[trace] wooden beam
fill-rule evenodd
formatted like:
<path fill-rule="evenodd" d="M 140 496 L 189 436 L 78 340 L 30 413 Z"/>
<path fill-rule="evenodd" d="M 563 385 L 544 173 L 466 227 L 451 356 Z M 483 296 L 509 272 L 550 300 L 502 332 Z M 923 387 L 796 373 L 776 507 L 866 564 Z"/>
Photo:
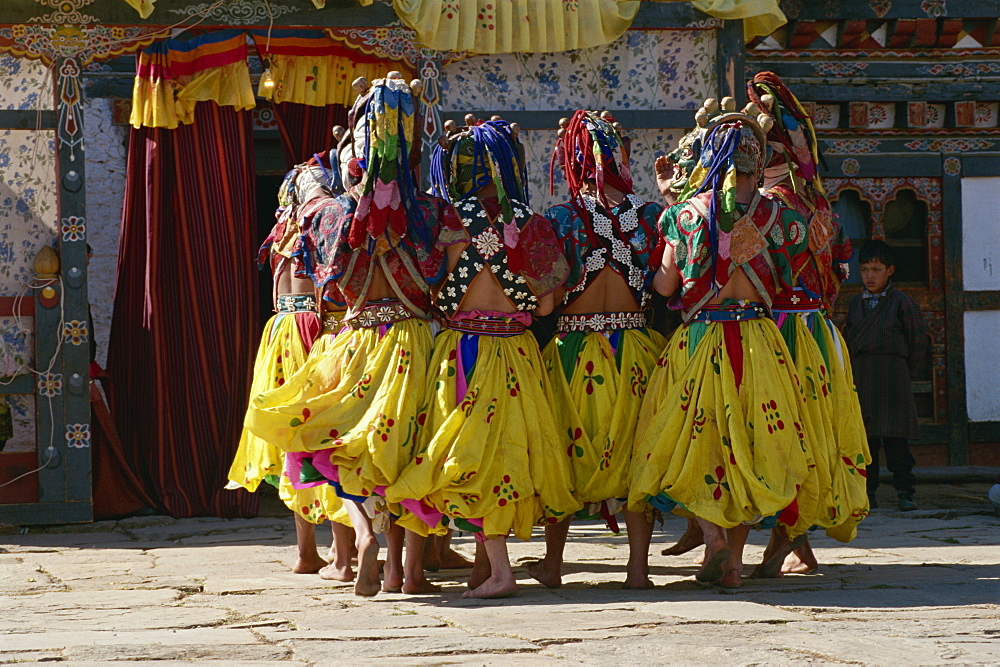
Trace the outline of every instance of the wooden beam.
<path fill-rule="evenodd" d="M 945 268 L 944 275 L 946 356 L 948 383 L 949 465 L 967 465 L 969 460 L 968 437 L 968 419 L 966 396 L 964 325 L 965 299 L 962 264 L 963 252 L 961 180 L 961 173 L 947 173 L 942 167 L 942 209 Z M 942 161 L 953 158 L 962 159 L 956 155 L 941 155 Z"/>
<path fill-rule="evenodd" d="M 853 101 L 868 101 L 885 102 L 926 100 L 939 102 L 971 100 L 975 101 L 1000 99 L 1000 81 L 970 81 L 944 82 L 930 78 L 908 82 L 878 82 L 861 79 L 820 79 L 812 78 L 806 79 L 790 78 L 783 80 L 799 99 L 820 102 Z"/>
<path fill-rule="evenodd" d="M 987 311 L 1000 310 L 1000 291 L 967 291 L 964 293 L 965 311 Z"/>
<path fill-rule="evenodd" d="M 964 176 L 969 177 L 983 177 L 1000 176 L 1000 153 L 992 153 L 994 154 L 972 155 L 965 155 L 963 158 L 962 171 Z M 996 143 L 1000 147 L 1000 140 Z"/>
<path fill-rule="evenodd" d="M 487 119 L 494 115 L 501 115 L 505 121 L 519 124 L 522 129 L 533 130 L 556 129 L 560 118 L 572 116 L 573 110 L 550 111 L 498 110 L 461 110 L 457 111 L 442 111 L 443 120 L 453 119 L 462 126 L 465 113 L 471 113 L 480 119 Z M 686 129 L 694 126 L 694 110 L 622 110 L 608 109 L 614 114 L 615 120 L 621 123 L 627 129 L 675 129 Z"/>
<path fill-rule="evenodd" d="M 5 524 L 18 526 L 29 525 L 44 525 L 89 522 L 93 520 L 92 505 L 88 502 L 41 502 L 26 504 L 0 504 L 0 524 Z"/>
<path fill-rule="evenodd" d="M 874 5 L 870 0 L 839 0 L 835 2 L 796 2 L 798 10 L 794 18 L 800 20 L 825 20 L 841 18 L 848 18 L 852 19 L 863 18 L 885 20 L 906 18 L 927 19 L 929 15 L 918 2 L 903 2 L 883 3 L 884 14 L 875 14 Z M 947 0 L 947 18 L 995 18 L 997 14 L 997 0 Z"/>
<path fill-rule="evenodd" d="M 920 424 L 920 433 L 921 437 L 917 440 L 913 441 L 913 444 L 936 444 L 948 442 L 950 435 L 949 426 L 946 424 Z"/>
<path fill-rule="evenodd" d="M 987 422 L 970 422 L 968 426 L 969 436 L 970 442 L 981 443 L 985 442 L 990 443 L 1000 443 L 1000 422 L 996 421 L 989 421 Z"/>
<path fill-rule="evenodd" d="M 0 384 L 0 395 L 11 394 L 34 394 L 36 383 L 34 377 L 30 375 L 19 375 L 10 380 L 6 380 L 4 384 Z"/>
<path fill-rule="evenodd" d="M 58 122 L 56 112 L 52 110 L 0 110 L 0 129 L 43 130 L 51 130 L 56 128 Z"/>
<path fill-rule="evenodd" d="M 828 178 L 902 177 L 937 177 L 941 175 L 942 169 L 940 154 L 931 153 L 849 155 L 845 154 L 838 154 L 827 151 L 824 154 L 827 167 L 820 169 L 821 177 Z M 852 173 L 846 173 L 845 168 L 849 169 Z"/>

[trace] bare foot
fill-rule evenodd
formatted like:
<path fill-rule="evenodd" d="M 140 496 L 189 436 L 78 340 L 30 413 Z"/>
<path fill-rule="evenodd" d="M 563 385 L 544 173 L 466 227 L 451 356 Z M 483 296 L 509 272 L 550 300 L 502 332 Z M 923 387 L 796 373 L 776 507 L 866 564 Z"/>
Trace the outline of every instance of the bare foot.
<path fill-rule="evenodd" d="M 412 577 L 405 580 L 401 588 L 402 593 L 410 595 L 430 594 L 440 592 L 441 586 L 431 583 L 425 578 L 421 577 L 417 578 Z"/>
<path fill-rule="evenodd" d="M 751 578 L 781 578 L 783 564 L 787 556 L 804 542 L 805 536 L 800 536 L 793 541 L 789 541 L 783 533 L 780 537 L 773 531 L 772 538 L 764 552 L 762 562 L 751 572 Z"/>
<path fill-rule="evenodd" d="M 339 566 L 333 561 L 319 571 L 320 579 L 344 582 L 354 581 L 355 575 L 350 566 Z"/>
<path fill-rule="evenodd" d="M 306 557 L 299 556 L 296 561 L 292 569 L 293 573 L 300 574 L 314 574 L 321 571 L 327 565 L 327 561 L 322 558 L 318 553 L 314 552 Z"/>
<path fill-rule="evenodd" d="M 550 565 L 546 559 L 542 559 L 525 563 L 528 574 L 537 581 L 548 588 L 556 589 L 561 587 L 561 575 L 559 567 Z"/>
<path fill-rule="evenodd" d="M 516 595 L 518 589 L 515 581 L 511 578 L 497 578 L 491 577 L 477 587 L 462 594 L 464 598 L 494 599 L 510 597 Z"/>
<path fill-rule="evenodd" d="M 391 568 L 387 562 L 382 568 L 383 576 L 383 581 L 381 590 L 384 592 L 401 592 L 403 588 L 403 574 L 401 569 Z"/>
<path fill-rule="evenodd" d="M 380 582 L 377 564 L 379 548 L 379 542 L 373 536 L 367 541 L 359 545 L 359 563 L 357 577 L 354 590 L 356 595 L 367 597 L 375 596 L 380 591 Z"/>
<path fill-rule="evenodd" d="M 710 557 L 706 552 L 706 561 L 696 574 L 696 580 L 707 583 L 715 582 L 723 576 L 723 565 L 729 559 L 731 552 L 727 547 L 714 552 Z"/>
<path fill-rule="evenodd" d="M 654 583 L 647 577 L 634 580 L 629 576 L 622 585 L 622 589 L 627 590 L 646 590 L 654 588 Z"/>
<path fill-rule="evenodd" d="M 735 568 L 728 568 L 725 572 L 722 577 L 718 579 L 717 583 L 724 588 L 739 588 L 742 584 L 742 577 L 739 569 L 734 567 Z"/>
<path fill-rule="evenodd" d="M 474 564 L 467 584 L 469 589 L 476 589 L 489 579 L 492 573 L 491 568 L 487 560 L 484 558 L 482 563 L 478 562 Z"/>
<path fill-rule="evenodd" d="M 781 569 L 782 573 L 807 574 L 814 572 L 818 569 L 818 562 L 814 554 L 808 541 L 800 547 L 792 551 L 786 558 Z"/>
<path fill-rule="evenodd" d="M 442 555 L 440 562 L 440 569 L 466 569 L 473 567 L 473 562 L 460 553 L 454 550 L 449 548 Z"/>
<path fill-rule="evenodd" d="M 704 544 L 704 537 L 701 529 L 696 522 L 690 522 L 687 529 L 676 544 L 662 550 L 661 554 L 667 556 L 675 556 L 684 554 Z"/>

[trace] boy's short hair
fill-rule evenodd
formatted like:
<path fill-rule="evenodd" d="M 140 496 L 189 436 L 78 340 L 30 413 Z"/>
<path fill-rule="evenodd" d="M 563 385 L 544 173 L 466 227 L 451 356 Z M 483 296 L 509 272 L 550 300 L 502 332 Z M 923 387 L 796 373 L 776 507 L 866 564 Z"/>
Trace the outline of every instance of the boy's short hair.
<path fill-rule="evenodd" d="M 874 239 L 870 239 L 865 242 L 860 250 L 859 259 L 859 264 L 863 264 L 875 261 L 879 261 L 887 267 L 895 266 L 895 254 L 892 248 L 885 241 Z"/>

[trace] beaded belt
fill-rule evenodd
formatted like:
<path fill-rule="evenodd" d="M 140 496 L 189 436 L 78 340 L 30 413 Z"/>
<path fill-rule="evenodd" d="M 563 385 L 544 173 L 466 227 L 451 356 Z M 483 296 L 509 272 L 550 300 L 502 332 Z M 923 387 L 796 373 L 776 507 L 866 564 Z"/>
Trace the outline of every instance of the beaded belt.
<path fill-rule="evenodd" d="M 328 312 L 323 314 L 322 318 L 323 324 L 323 333 L 334 333 L 339 332 L 343 325 L 342 319 L 344 314 L 343 312 Z"/>
<path fill-rule="evenodd" d="M 706 306 L 693 317 L 689 322 L 722 322 L 752 320 L 766 317 L 767 313 L 763 305 L 758 303 L 752 303 L 747 305 L 729 306 Z"/>
<path fill-rule="evenodd" d="M 591 313 L 559 316 L 557 320 L 557 332 L 561 333 L 572 332 L 602 332 L 620 329 L 635 329 L 647 327 L 645 315 L 641 312 L 609 312 L 607 313 Z"/>
<path fill-rule="evenodd" d="M 463 333 L 501 337 L 508 337 L 517 335 L 526 331 L 525 325 L 519 322 L 502 319 L 486 318 L 476 318 L 467 320 L 450 321 L 446 324 L 447 328 Z"/>
<path fill-rule="evenodd" d="M 316 312 L 317 303 L 314 295 L 310 293 L 305 294 L 282 294 L 277 297 L 277 305 L 276 312 L 281 313 L 312 312 Z"/>
<path fill-rule="evenodd" d="M 823 306 L 820 300 L 812 297 L 800 290 L 796 290 L 790 293 L 784 293 L 780 294 L 774 299 L 772 307 L 772 312 L 810 312 L 820 310 Z"/>
<path fill-rule="evenodd" d="M 393 300 L 368 305 L 356 316 L 342 323 L 353 329 L 368 328 L 391 324 L 412 318 L 416 316 L 400 302 Z"/>

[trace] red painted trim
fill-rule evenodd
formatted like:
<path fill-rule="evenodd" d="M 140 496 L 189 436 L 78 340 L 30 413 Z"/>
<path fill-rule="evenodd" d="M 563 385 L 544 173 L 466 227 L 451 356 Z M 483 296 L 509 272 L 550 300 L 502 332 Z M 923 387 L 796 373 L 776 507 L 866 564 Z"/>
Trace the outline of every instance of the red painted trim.
<path fill-rule="evenodd" d="M 20 302 L 17 314 L 23 317 L 33 317 L 35 313 L 35 305 L 34 298 L 27 294 Z M 0 316 L 5 316 L 14 315 L 17 297 L 0 297 Z"/>

